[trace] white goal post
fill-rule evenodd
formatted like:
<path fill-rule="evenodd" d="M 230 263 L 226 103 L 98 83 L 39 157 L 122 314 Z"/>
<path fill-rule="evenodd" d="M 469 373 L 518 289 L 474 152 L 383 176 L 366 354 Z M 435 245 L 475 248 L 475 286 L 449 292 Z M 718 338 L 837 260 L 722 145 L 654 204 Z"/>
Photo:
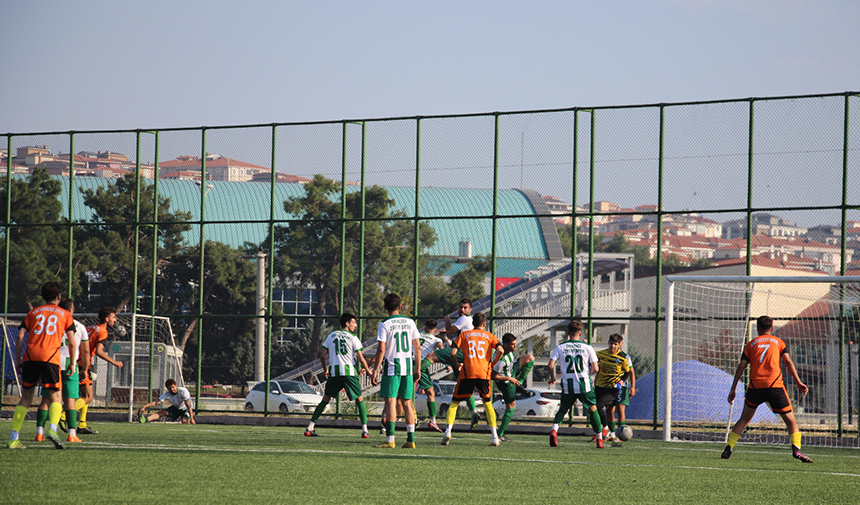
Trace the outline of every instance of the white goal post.
<path fill-rule="evenodd" d="M 857 342 L 860 335 L 860 276 L 784 276 L 695 276 L 671 275 L 667 277 L 665 360 L 663 364 L 660 398 L 665 440 L 724 441 L 728 428 L 741 416 L 748 370 L 737 389 L 733 410 L 726 400 L 744 345 L 756 336 L 755 319 L 766 314 L 774 319 L 774 334 L 784 340 L 801 379 L 810 389 L 805 397 L 799 394 L 793 380 L 783 367 L 783 378 L 806 445 L 845 446 L 860 447 L 858 428 L 858 369 Z M 743 442 L 784 443 L 787 438 L 784 422 L 765 405 L 760 405 L 743 438 Z"/>

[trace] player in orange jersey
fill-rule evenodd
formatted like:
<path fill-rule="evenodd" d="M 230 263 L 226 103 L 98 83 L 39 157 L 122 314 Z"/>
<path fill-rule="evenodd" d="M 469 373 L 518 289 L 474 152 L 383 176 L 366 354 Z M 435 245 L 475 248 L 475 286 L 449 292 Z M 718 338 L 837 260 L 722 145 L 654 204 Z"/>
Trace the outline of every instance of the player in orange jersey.
<path fill-rule="evenodd" d="M 463 330 L 452 343 L 451 354 L 452 365 L 455 370 L 460 370 L 458 380 L 447 415 L 447 428 L 441 444 L 445 446 L 449 444 L 459 402 L 470 397 L 476 388 L 484 403 L 488 423 L 491 428 L 492 438 L 491 446 L 499 446 L 499 440 L 497 432 L 495 411 L 492 406 L 490 383 L 493 368 L 505 353 L 504 348 L 495 335 L 485 330 L 486 322 L 486 317 L 483 313 L 479 312 L 473 316 L 474 329 Z M 460 348 L 463 352 L 463 364 L 462 369 L 457 360 L 457 352 Z M 495 349 L 495 358 L 492 354 Z"/>
<path fill-rule="evenodd" d="M 742 415 L 729 434 L 728 443 L 721 456 L 724 459 L 729 459 L 736 443 L 753 417 L 758 406 L 767 401 L 773 411 L 782 417 L 788 429 L 794 458 L 806 463 L 812 463 L 812 459 L 800 452 L 801 442 L 801 434 L 792 410 L 791 403 L 786 392 L 780 367 L 780 359 L 784 362 L 802 395 L 807 395 L 808 387 L 800 380 L 795 366 L 790 358 L 784 341 L 772 334 L 773 326 L 773 319 L 767 316 L 762 316 L 757 319 L 758 337 L 750 341 L 745 347 L 735 374 L 731 389 L 728 396 L 728 402 L 733 404 L 736 388 L 746 367 L 750 365 L 750 382 L 746 393 Z"/>
<path fill-rule="evenodd" d="M 86 329 L 89 338 L 90 358 L 90 368 L 85 370 L 80 376 L 80 396 L 75 405 L 80 412 L 78 434 L 94 434 L 98 432 L 88 427 L 86 419 L 88 406 L 93 400 L 93 380 L 95 376 L 92 369 L 94 365 L 93 359 L 97 356 L 118 368 L 122 368 L 123 363 L 110 358 L 104 349 L 108 336 L 108 328 L 114 327 L 117 320 L 115 307 L 103 307 L 98 314 L 98 324 L 89 326 Z M 83 369 L 83 359 L 79 359 L 79 363 Z"/>
<path fill-rule="evenodd" d="M 40 294 L 46 303 L 30 311 L 19 328 L 15 352 L 16 367 L 22 376 L 22 392 L 20 400 L 14 411 L 12 429 L 6 446 L 11 449 L 24 449 L 19 440 L 19 434 L 29 407 L 32 403 L 36 385 L 41 382 L 43 388 L 49 393 L 50 401 L 49 413 L 50 427 L 47 437 L 57 449 L 63 449 L 57 430 L 62 407 L 61 390 L 62 386 L 60 366 L 61 362 L 60 350 L 64 336 L 69 338 L 70 346 L 74 345 L 75 326 L 71 313 L 58 306 L 61 296 L 61 288 L 58 282 L 48 282 L 42 286 Z M 25 337 L 27 337 L 26 350 L 24 350 Z M 71 366 L 65 373 L 71 373 Z"/>

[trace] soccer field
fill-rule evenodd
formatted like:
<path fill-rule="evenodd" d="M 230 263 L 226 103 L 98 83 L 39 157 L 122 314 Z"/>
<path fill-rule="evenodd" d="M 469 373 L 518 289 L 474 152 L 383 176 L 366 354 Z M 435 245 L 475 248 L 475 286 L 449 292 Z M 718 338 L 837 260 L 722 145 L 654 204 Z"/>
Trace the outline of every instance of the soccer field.
<path fill-rule="evenodd" d="M 440 446 L 441 434 L 417 432 L 415 450 L 401 449 L 406 433 L 398 431 L 398 449 L 379 449 L 372 446 L 385 439 L 375 431 L 369 440 L 359 438 L 360 431 L 320 427 L 321 438 L 305 438 L 301 428 L 207 425 L 98 423 L 99 435 L 87 436 L 83 444 L 67 444 L 67 450 L 57 451 L 48 443 L 33 443 L 34 424 L 27 422 L 21 435 L 27 450 L 0 450 L 0 503 L 232 503 L 266 502 L 275 503 L 611 503 L 853 503 L 860 485 L 860 452 L 854 449 L 803 448 L 816 462 L 807 465 L 793 459 L 787 447 L 738 444 L 732 460 L 720 460 L 721 444 L 669 443 L 638 439 L 599 451 L 584 437 L 559 437 L 560 448 L 550 448 L 546 436 L 517 435 L 499 447 L 489 447 L 489 435 L 482 433 L 456 433 L 449 447 Z M 0 422 L 3 435 L 9 435 L 10 421 Z"/>

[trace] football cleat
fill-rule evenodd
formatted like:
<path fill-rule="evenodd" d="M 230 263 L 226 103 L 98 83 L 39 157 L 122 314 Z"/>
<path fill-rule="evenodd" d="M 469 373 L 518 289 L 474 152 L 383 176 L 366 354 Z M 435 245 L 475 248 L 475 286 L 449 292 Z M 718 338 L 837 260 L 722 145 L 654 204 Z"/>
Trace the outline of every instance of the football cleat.
<path fill-rule="evenodd" d="M 308 437 L 319 437 L 322 436 L 318 434 L 314 431 L 316 430 L 310 430 L 306 429 L 304 433 L 305 436 Z"/>
<path fill-rule="evenodd" d="M 433 421 L 429 421 L 428 424 L 428 428 L 431 430 L 442 433 L 443 431 L 438 425 L 437 423 Z"/>
<path fill-rule="evenodd" d="M 143 424 L 148 422 L 148 416 L 144 415 L 140 415 L 138 420 L 139 422 L 139 423 Z"/>
<path fill-rule="evenodd" d="M 25 449 L 25 446 L 18 440 L 7 440 L 7 448 L 10 449 Z"/>
<path fill-rule="evenodd" d="M 448 436 L 444 436 L 441 442 L 441 445 L 446 446 L 448 446 L 451 439 L 452 438 Z"/>
<path fill-rule="evenodd" d="M 406 442 L 402 447 L 402 448 L 407 449 L 415 449 L 416 447 L 416 446 L 415 442 Z"/>
<path fill-rule="evenodd" d="M 58 423 L 59 428 L 64 432 L 67 432 L 67 429 L 65 417 L 64 417 L 60 419 Z"/>
<path fill-rule="evenodd" d="M 604 447 L 604 442 L 602 439 L 598 439 L 596 442 L 596 447 L 599 449 L 603 449 Z"/>
<path fill-rule="evenodd" d="M 44 434 L 36 434 L 34 441 L 39 442 L 45 441 L 45 437 Z"/>
<path fill-rule="evenodd" d="M 69 435 L 67 439 L 67 442 L 74 443 L 80 443 L 83 441 L 78 437 L 73 435 Z"/>
<path fill-rule="evenodd" d="M 499 440 L 502 442 L 509 442 L 510 440 L 509 438 L 503 435 L 499 437 Z"/>
<path fill-rule="evenodd" d="M 813 463 L 812 459 L 800 452 L 798 448 L 796 446 L 792 446 L 793 452 L 793 456 L 794 458 L 799 460 L 804 463 Z"/>
<path fill-rule="evenodd" d="M 363 431 L 361 435 L 361 438 L 366 439 L 370 438 L 369 437 L 369 433 L 367 431 Z"/>
<path fill-rule="evenodd" d="M 723 459 L 730 459 L 732 455 L 732 450 L 731 446 L 727 445 L 721 455 L 722 460 Z"/>
<path fill-rule="evenodd" d="M 64 449 L 64 447 L 57 434 L 54 432 L 49 431 L 46 437 L 49 441 L 53 443 L 55 449 Z"/>
<path fill-rule="evenodd" d="M 375 447 L 380 448 L 392 448 L 390 449 L 396 448 L 396 446 L 395 442 L 384 442 L 375 446 Z"/>
<path fill-rule="evenodd" d="M 98 431 L 92 429 L 88 427 L 79 427 L 77 431 L 78 434 L 98 434 Z"/>
<path fill-rule="evenodd" d="M 477 412 L 473 414 L 472 413 L 471 419 L 470 430 L 474 430 L 478 425 L 480 418 L 479 414 Z"/>
<path fill-rule="evenodd" d="M 496 439 L 492 439 L 490 446 L 491 446 L 495 447 L 500 445 L 500 439 L 498 438 L 494 438 Z"/>
<path fill-rule="evenodd" d="M 550 447 L 558 447 L 557 430 L 552 430 L 549 436 L 549 441 Z"/>

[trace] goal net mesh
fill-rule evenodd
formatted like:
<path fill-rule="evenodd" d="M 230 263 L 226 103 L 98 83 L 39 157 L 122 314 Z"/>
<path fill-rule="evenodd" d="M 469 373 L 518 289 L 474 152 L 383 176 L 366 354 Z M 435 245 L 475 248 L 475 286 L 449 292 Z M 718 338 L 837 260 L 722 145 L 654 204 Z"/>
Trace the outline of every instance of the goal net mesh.
<path fill-rule="evenodd" d="M 749 368 L 736 389 L 734 405 L 728 404 L 727 397 L 745 344 L 757 335 L 755 319 L 763 314 L 774 318 L 774 334 L 784 341 L 800 378 L 810 389 L 804 397 L 782 363 L 783 379 L 803 436 L 803 445 L 842 446 L 860 446 L 858 435 L 858 365 L 857 342 L 860 320 L 860 284 L 829 282 L 714 282 L 686 281 L 673 283 L 672 325 L 670 337 L 672 358 L 671 379 L 671 439 L 697 441 L 724 441 L 730 427 L 741 417 Z M 781 417 L 764 404 L 759 406 L 740 442 L 788 444 L 787 430 Z M 661 418 L 667 404 L 661 394 Z"/>
<path fill-rule="evenodd" d="M 108 356 L 124 365 L 120 369 L 95 356 L 90 368 L 95 374 L 93 385 L 94 398 L 91 407 L 128 408 L 133 374 L 135 405 L 149 402 L 149 388 L 151 383 L 153 397 L 163 393 L 165 379 L 172 378 L 180 385 L 184 385 L 182 374 L 182 350 L 176 346 L 170 321 L 167 317 L 126 314 L 117 314 L 117 321 L 114 327 L 109 329 L 104 349 Z M 24 314 L 0 314 L 0 323 L 7 338 L 6 361 L 11 361 L 19 325 L 23 322 Z M 17 396 L 20 391 L 20 378 L 14 373 L 7 373 L 6 393 Z M 97 314 L 76 313 L 74 318 L 86 326 L 98 324 Z M 134 360 L 132 360 L 132 341 L 134 341 Z"/>

